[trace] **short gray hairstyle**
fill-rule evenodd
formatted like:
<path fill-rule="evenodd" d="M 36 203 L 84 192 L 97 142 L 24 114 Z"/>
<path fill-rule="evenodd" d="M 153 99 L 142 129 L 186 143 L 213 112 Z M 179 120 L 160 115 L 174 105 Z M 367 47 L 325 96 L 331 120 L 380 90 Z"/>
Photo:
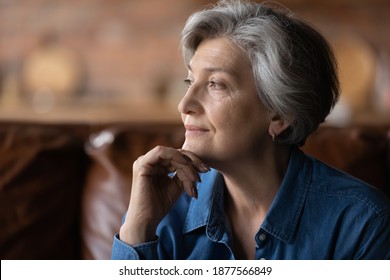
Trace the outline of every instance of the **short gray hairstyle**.
<path fill-rule="evenodd" d="M 290 121 L 290 127 L 275 139 L 280 143 L 291 145 L 303 145 L 306 139 L 325 119 L 336 103 L 339 97 L 339 86 L 336 61 L 330 46 L 321 34 L 312 27 L 300 20 L 294 18 L 290 11 L 285 8 L 264 3 L 254 3 L 236 0 L 224 0 L 197 12 L 189 17 L 182 32 L 182 51 L 184 60 L 187 66 L 199 45 L 203 40 L 220 37 L 228 38 L 243 50 L 251 61 L 258 93 L 262 101 L 269 111 L 275 113 L 278 117 Z"/>

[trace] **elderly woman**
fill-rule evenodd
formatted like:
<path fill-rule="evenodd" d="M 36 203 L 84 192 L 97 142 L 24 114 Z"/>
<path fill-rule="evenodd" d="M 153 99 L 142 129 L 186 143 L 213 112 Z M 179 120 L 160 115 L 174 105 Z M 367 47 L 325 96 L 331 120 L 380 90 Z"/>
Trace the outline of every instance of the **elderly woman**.
<path fill-rule="evenodd" d="M 386 259 L 390 258 L 390 202 L 375 189 L 356 179 L 304 154 L 299 148 L 330 112 L 339 96 L 334 57 L 325 39 L 311 27 L 286 13 L 262 4 L 223 0 L 216 5 L 195 13 L 188 20 L 182 33 L 183 56 L 188 69 L 188 76 L 185 80 L 188 90 L 178 106 L 185 128 L 185 142 L 180 150 L 168 147 L 157 147 L 142 156 L 134 163 L 132 189 L 129 207 L 119 234 L 115 236 L 112 252 L 113 259 Z"/>

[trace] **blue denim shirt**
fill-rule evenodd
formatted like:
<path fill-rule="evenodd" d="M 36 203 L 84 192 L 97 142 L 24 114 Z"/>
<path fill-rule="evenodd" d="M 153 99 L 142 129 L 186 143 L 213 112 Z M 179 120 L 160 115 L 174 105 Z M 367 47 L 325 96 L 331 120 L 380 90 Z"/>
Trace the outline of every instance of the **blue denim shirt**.
<path fill-rule="evenodd" d="M 299 149 L 294 149 L 291 155 L 287 171 L 279 190 L 271 205 L 266 217 L 254 238 L 256 242 L 255 259 L 390 259 L 390 202 L 383 194 L 359 180 L 304 154 Z M 112 259 L 235 259 L 233 248 L 233 240 L 227 219 L 224 214 L 223 199 L 225 186 L 223 178 L 217 171 L 212 170 L 202 176 L 202 183 L 198 184 L 199 197 L 197 201 L 184 193 L 169 214 L 162 220 L 157 229 L 156 240 L 132 247 L 119 240 L 118 235 L 113 238 Z"/>

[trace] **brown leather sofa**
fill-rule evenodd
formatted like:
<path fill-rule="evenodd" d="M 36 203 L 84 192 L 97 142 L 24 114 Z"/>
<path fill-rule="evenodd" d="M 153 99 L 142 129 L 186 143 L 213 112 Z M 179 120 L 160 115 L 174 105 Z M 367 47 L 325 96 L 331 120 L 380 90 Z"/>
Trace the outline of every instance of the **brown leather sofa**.
<path fill-rule="evenodd" d="M 127 207 L 131 185 L 131 174 L 132 162 L 143 153 L 156 145 L 168 145 L 180 148 L 183 138 L 183 130 L 181 124 L 150 124 L 146 125 L 122 124 L 41 124 L 0 122 L 0 259 L 109 259 L 113 234 L 118 231 L 122 217 Z M 352 127 L 346 128 L 322 127 L 310 137 L 304 147 L 305 151 L 380 188 L 390 197 L 390 127 Z"/>

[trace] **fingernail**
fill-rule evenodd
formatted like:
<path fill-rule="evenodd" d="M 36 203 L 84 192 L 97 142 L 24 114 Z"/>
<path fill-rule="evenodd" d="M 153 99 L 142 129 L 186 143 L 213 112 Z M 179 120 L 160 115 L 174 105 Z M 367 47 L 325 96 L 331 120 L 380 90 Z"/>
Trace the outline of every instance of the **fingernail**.
<path fill-rule="evenodd" d="M 195 199 L 199 198 L 198 197 L 198 192 L 196 187 L 194 187 L 196 186 L 192 187 L 192 194 Z"/>
<path fill-rule="evenodd" d="M 210 169 L 205 163 L 201 162 L 200 165 L 200 169 L 205 172 L 210 171 Z"/>
<path fill-rule="evenodd" d="M 197 171 L 196 174 L 195 172 L 197 182 L 201 182 L 201 179 Z"/>

